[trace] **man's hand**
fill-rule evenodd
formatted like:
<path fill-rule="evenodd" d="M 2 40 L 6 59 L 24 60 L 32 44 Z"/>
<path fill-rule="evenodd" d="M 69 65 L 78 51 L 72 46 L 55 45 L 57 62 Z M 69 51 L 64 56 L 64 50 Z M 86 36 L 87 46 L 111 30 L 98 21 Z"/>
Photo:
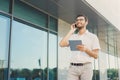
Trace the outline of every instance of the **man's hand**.
<path fill-rule="evenodd" d="M 73 25 L 72 23 L 70 27 L 71 27 L 70 31 L 73 33 L 74 33 L 76 29 L 75 24 L 74 22 Z"/>
<path fill-rule="evenodd" d="M 59 44 L 61 47 L 65 47 L 69 46 L 68 40 L 72 34 L 73 34 L 76 29 L 75 27 L 75 23 L 73 23 L 70 27 L 72 28 L 70 30 L 65 37 L 61 40 Z"/>
<path fill-rule="evenodd" d="M 81 51 L 84 52 L 85 52 L 90 56 L 96 59 L 98 58 L 98 55 L 99 49 L 96 49 L 92 50 L 88 49 L 85 45 L 77 45 L 76 48 Z"/>
<path fill-rule="evenodd" d="M 84 52 L 85 52 L 87 48 L 83 45 L 77 45 L 76 48 L 81 51 Z"/>

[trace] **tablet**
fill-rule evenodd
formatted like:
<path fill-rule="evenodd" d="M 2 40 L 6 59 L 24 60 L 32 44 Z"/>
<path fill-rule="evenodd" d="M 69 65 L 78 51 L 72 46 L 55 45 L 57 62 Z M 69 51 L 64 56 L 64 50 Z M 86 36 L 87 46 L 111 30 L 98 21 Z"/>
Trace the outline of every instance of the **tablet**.
<path fill-rule="evenodd" d="M 75 47 L 78 45 L 82 45 L 82 41 L 80 40 L 69 40 L 69 43 L 71 51 L 77 51 L 79 50 Z"/>

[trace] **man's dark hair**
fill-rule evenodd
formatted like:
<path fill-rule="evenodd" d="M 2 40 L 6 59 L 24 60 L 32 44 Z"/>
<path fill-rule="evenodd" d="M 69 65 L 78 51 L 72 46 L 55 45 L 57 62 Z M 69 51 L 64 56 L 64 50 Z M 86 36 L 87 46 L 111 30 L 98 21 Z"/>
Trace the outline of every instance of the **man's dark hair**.
<path fill-rule="evenodd" d="M 80 14 L 76 16 L 76 18 L 80 17 L 84 17 L 86 22 L 87 20 L 88 22 L 88 17 L 84 14 Z"/>

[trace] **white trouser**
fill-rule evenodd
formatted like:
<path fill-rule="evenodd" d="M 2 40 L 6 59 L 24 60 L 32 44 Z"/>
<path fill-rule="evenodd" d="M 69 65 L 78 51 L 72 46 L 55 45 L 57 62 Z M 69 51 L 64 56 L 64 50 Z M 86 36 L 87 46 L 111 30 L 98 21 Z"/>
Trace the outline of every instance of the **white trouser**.
<path fill-rule="evenodd" d="M 92 64 L 93 63 L 86 63 L 86 64 L 78 66 L 72 65 L 71 64 L 68 71 L 68 75 L 67 80 L 92 80 L 93 73 Z"/>

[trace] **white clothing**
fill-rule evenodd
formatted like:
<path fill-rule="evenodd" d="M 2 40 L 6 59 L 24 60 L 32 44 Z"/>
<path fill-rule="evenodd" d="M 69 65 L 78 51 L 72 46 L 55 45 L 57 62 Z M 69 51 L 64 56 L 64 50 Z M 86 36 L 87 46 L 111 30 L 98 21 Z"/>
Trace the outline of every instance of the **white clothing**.
<path fill-rule="evenodd" d="M 92 64 L 93 63 L 88 63 L 86 64 L 82 65 L 84 66 L 74 66 L 70 65 L 68 72 L 68 75 L 67 80 L 92 80 L 93 73 Z"/>
<path fill-rule="evenodd" d="M 99 41 L 96 35 L 92 33 L 87 30 L 86 31 L 85 33 L 81 35 L 77 34 L 73 34 L 70 38 L 69 40 L 82 40 L 82 44 L 87 47 L 87 48 L 91 50 L 96 49 L 100 49 Z M 93 58 L 94 57 L 89 56 L 87 53 L 79 51 L 72 51 L 71 58 L 70 62 L 73 63 L 85 63 L 92 62 Z"/>

